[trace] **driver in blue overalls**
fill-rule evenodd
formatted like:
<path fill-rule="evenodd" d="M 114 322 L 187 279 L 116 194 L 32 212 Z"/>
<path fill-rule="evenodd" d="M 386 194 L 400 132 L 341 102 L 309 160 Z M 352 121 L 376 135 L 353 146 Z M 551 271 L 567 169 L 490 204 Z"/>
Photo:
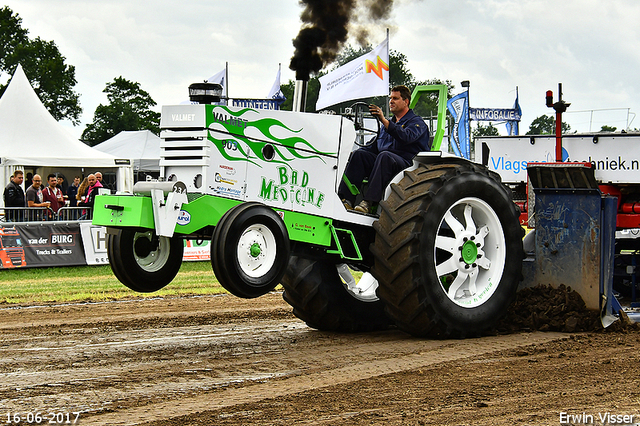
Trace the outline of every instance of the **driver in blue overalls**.
<path fill-rule="evenodd" d="M 362 213 L 373 213 L 384 194 L 385 189 L 395 175 L 412 164 L 412 160 L 418 152 L 430 150 L 431 145 L 429 128 L 423 119 L 415 114 L 409 107 L 411 96 L 409 89 L 403 85 L 391 88 L 389 103 L 390 111 L 393 115 L 392 120 L 385 119 L 382 109 L 375 105 L 369 105 L 369 112 L 382 123 L 377 140 L 372 144 L 361 148 L 351 153 L 338 193 L 346 209 Z M 360 188 L 364 178 L 368 178 L 369 184 L 361 202 L 353 208 L 357 192 L 351 187 Z"/>

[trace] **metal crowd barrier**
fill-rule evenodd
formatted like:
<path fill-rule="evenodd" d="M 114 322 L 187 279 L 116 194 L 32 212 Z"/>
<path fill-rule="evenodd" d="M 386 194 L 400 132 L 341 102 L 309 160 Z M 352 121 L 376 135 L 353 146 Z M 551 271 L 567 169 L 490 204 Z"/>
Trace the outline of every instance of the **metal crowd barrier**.
<path fill-rule="evenodd" d="M 0 222 L 29 222 L 52 221 L 67 221 L 92 220 L 92 210 L 88 207 L 61 207 L 56 214 L 50 207 L 4 207 L 0 209 Z"/>
<path fill-rule="evenodd" d="M 84 220 L 92 220 L 92 209 L 89 207 L 63 207 L 58 210 L 57 216 L 57 220 L 67 221 Z"/>

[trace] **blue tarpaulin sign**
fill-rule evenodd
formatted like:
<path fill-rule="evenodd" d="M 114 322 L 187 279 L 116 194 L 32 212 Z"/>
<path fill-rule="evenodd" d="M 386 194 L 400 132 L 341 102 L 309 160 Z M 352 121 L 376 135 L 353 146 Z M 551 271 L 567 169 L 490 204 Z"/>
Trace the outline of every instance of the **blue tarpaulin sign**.
<path fill-rule="evenodd" d="M 464 158 L 470 159 L 469 127 L 468 110 L 468 91 L 465 91 L 451 98 L 447 103 L 447 107 L 455 121 L 451 137 L 454 143 L 450 144 L 455 154 Z"/>

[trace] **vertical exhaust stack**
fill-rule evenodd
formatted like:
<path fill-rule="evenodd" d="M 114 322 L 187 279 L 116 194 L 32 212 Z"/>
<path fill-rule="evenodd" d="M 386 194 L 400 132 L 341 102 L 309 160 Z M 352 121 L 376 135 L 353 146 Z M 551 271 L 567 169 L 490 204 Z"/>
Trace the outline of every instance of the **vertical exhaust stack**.
<path fill-rule="evenodd" d="M 307 94 L 308 80 L 302 79 L 297 79 L 295 82 L 293 104 L 293 112 L 305 112 L 306 108 L 304 107 L 306 106 Z"/>

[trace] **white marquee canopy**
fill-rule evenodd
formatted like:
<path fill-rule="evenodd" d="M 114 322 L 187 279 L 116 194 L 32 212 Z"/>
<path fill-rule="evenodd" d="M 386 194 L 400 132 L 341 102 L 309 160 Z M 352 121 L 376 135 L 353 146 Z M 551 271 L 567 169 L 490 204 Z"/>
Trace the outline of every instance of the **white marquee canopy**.
<path fill-rule="evenodd" d="M 94 146 L 95 149 L 115 156 L 119 158 L 133 158 L 134 171 L 159 172 L 160 168 L 159 163 L 161 150 L 160 147 L 161 139 L 149 130 L 142 130 L 138 131 L 123 131 L 111 138 L 99 144 Z"/>
<path fill-rule="evenodd" d="M 88 168 L 95 170 L 116 170 L 117 180 L 117 188 L 122 191 L 131 190 L 133 183 L 133 175 L 130 158 L 120 159 L 112 155 L 101 152 L 74 138 L 61 124 L 57 122 L 42 103 L 30 84 L 20 64 L 0 100 L 0 166 L 3 170 L 0 174 L 0 185 L 4 188 L 14 170 L 27 167 Z"/>

